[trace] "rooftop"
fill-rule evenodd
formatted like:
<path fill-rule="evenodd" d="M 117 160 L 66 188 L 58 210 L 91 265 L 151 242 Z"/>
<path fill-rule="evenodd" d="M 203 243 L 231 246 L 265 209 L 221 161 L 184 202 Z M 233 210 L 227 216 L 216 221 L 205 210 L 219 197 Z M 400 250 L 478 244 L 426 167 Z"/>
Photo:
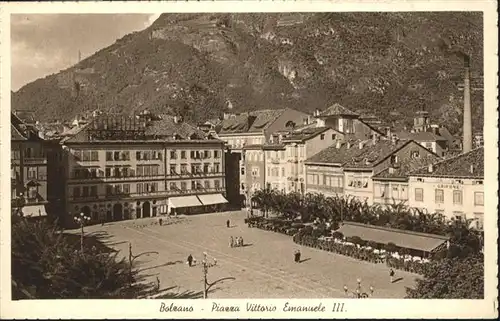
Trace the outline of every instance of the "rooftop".
<path fill-rule="evenodd" d="M 312 128 L 305 128 L 301 130 L 294 131 L 289 134 L 282 139 L 283 142 L 290 141 L 300 141 L 302 142 L 310 139 L 315 137 L 320 134 L 330 129 L 329 127 L 314 127 Z"/>
<path fill-rule="evenodd" d="M 394 166 L 392 170 L 390 168 L 386 168 L 379 172 L 372 176 L 373 180 L 381 179 L 379 180 L 390 179 L 407 179 L 410 172 L 421 167 L 434 163 L 440 158 L 430 153 L 427 157 L 411 158 L 404 158 L 400 160 L 396 166 Z"/>
<path fill-rule="evenodd" d="M 259 110 L 246 113 L 238 114 L 231 117 L 222 121 L 221 126 L 220 134 L 231 133 L 261 132 L 266 129 L 276 121 L 276 119 L 284 113 L 286 109 L 278 109 L 274 110 L 268 109 L 266 110 Z"/>
<path fill-rule="evenodd" d="M 402 131 L 394 134 L 402 140 L 414 140 L 420 142 L 426 142 L 443 141 L 447 140 L 447 139 L 439 135 L 437 135 L 431 132 L 417 132 L 413 133 Z"/>
<path fill-rule="evenodd" d="M 389 140 L 382 139 L 374 143 L 370 140 L 364 142 L 359 140 L 346 143 L 339 143 L 341 148 L 337 148 L 337 143 L 323 150 L 309 158 L 306 162 L 311 163 L 339 164 L 353 168 L 371 168 L 407 144 L 416 142 L 408 141 L 403 142 L 399 141 L 395 143 Z M 363 148 L 359 148 L 359 143 L 363 143 Z M 350 148 L 346 147 L 350 143 Z"/>
<path fill-rule="evenodd" d="M 429 172 L 429 166 L 422 167 L 413 171 L 408 175 L 413 176 L 443 177 L 483 178 L 484 178 L 484 148 L 480 147 L 467 153 L 458 155 L 433 164 L 432 172 Z"/>
<path fill-rule="evenodd" d="M 360 115 L 348 109 L 337 103 L 336 103 L 329 107 L 325 110 L 319 113 L 318 117 L 338 116 L 354 116 L 358 117 Z"/>

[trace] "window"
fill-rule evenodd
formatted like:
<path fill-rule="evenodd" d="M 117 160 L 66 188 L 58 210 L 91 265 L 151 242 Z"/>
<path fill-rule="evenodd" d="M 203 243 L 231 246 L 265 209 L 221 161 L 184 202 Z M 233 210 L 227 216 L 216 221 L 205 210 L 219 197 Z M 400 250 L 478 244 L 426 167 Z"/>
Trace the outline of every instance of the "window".
<path fill-rule="evenodd" d="M 204 185 L 205 189 L 210 189 L 210 181 L 206 180 L 205 182 L 204 180 Z"/>
<path fill-rule="evenodd" d="M 462 203 L 462 191 L 460 190 L 454 190 L 453 193 L 453 204 L 461 205 Z"/>
<path fill-rule="evenodd" d="M 82 152 L 80 150 L 76 150 L 74 153 L 75 160 L 80 161 L 82 158 Z M 31 157 L 31 150 L 29 147 L 26 151 L 26 156 L 27 158 Z M 29 153 L 27 152 L 30 151 Z"/>
<path fill-rule="evenodd" d="M 209 171 L 209 165 L 210 164 L 207 163 L 203 164 L 203 171 L 204 173 L 208 173 Z"/>
<path fill-rule="evenodd" d="M 260 175 L 260 171 L 258 167 L 252 167 L 252 176 L 255 177 L 259 177 Z"/>
<path fill-rule="evenodd" d="M 411 158 L 415 159 L 420 157 L 419 151 L 412 151 L 411 154 Z"/>
<path fill-rule="evenodd" d="M 88 197 L 89 195 L 89 187 L 87 186 L 83 186 L 82 191 L 82 196 L 84 197 Z"/>
<path fill-rule="evenodd" d="M 112 195 L 113 193 L 113 186 L 111 185 L 106 185 L 106 195 Z"/>
<path fill-rule="evenodd" d="M 186 151 L 181 151 L 181 159 L 186 159 Z"/>
<path fill-rule="evenodd" d="M 332 134 L 331 137 L 332 140 L 336 140 L 336 134 Z"/>
<path fill-rule="evenodd" d="M 454 211 L 453 213 L 453 217 L 458 221 L 463 221 L 461 220 L 465 219 L 464 213 L 459 211 Z"/>
<path fill-rule="evenodd" d="M 284 159 L 285 157 L 285 151 L 280 151 L 280 159 Z"/>
<path fill-rule="evenodd" d="M 113 160 L 112 156 L 112 152 L 108 151 L 106 153 L 106 161 L 111 161 Z"/>
<path fill-rule="evenodd" d="M 187 184 L 184 180 L 182 183 L 181 181 L 181 190 L 186 190 L 187 188 Z"/>
<path fill-rule="evenodd" d="M 407 186 L 401 185 L 401 189 L 400 198 L 404 200 L 407 200 L 408 198 L 407 190 Z"/>
<path fill-rule="evenodd" d="M 170 190 L 177 190 L 177 186 L 176 182 L 170 182 L 169 187 Z M 185 181 L 184 184 L 186 184 Z"/>
<path fill-rule="evenodd" d="M 91 186 L 90 189 L 90 196 L 97 196 L 97 186 Z"/>
<path fill-rule="evenodd" d="M 241 167 L 240 172 L 241 175 L 245 175 L 245 168 L 243 167 Z"/>
<path fill-rule="evenodd" d="M 245 183 L 241 183 L 241 190 L 243 190 L 244 192 L 245 188 Z"/>
<path fill-rule="evenodd" d="M 211 158 L 211 152 L 207 150 L 205 150 L 204 153 L 204 158 L 206 159 L 207 158 Z"/>
<path fill-rule="evenodd" d="M 475 192 L 474 195 L 474 205 L 479 206 L 484 206 L 484 193 L 482 192 Z"/>
<path fill-rule="evenodd" d="M 479 230 L 483 230 L 484 226 L 483 225 L 484 221 L 484 217 L 483 213 L 474 213 L 474 227 Z"/>
<path fill-rule="evenodd" d="M 173 151 L 170 151 L 170 159 L 176 159 L 177 157 L 177 152 L 175 150 L 171 150 Z"/>
<path fill-rule="evenodd" d="M 136 192 L 140 194 L 143 193 L 143 185 L 142 183 L 138 183 L 136 186 Z"/>
<path fill-rule="evenodd" d="M 126 161 L 130 160 L 130 153 L 129 151 L 125 151 L 121 153 L 121 158 L 122 160 L 126 160 Z"/>
<path fill-rule="evenodd" d="M 195 151 L 190 151 L 190 158 L 193 159 L 195 158 Z"/>
<path fill-rule="evenodd" d="M 221 154 L 219 150 L 215 150 L 214 153 L 214 158 L 220 158 L 220 157 Z"/>
<path fill-rule="evenodd" d="M 187 164 L 181 164 L 181 169 L 180 167 L 181 173 L 182 174 L 187 174 L 188 172 Z"/>
<path fill-rule="evenodd" d="M 214 187 L 217 189 L 221 188 L 220 187 L 220 181 L 219 180 L 215 180 L 214 183 Z"/>
<path fill-rule="evenodd" d="M 37 199 L 37 193 L 38 195 L 37 187 L 29 187 L 28 192 L 28 198 L 33 199 Z"/>
<path fill-rule="evenodd" d="M 281 170 L 282 174 L 281 176 L 284 177 L 285 175 L 285 168 L 282 168 L 282 172 Z"/>
<path fill-rule="evenodd" d="M 141 153 L 142 152 L 138 151 L 136 153 L 136 158 L 137 160 L 141 160 Z"/>
<path fill-rule="evenodd" d="M 124 184 L 123 187 L 123 193 L 125 194 L 129 194 L 130 192 L 130 184 Z"/>
<path fill-rule="evenodd" d="M 444 190 L 440 189 L 435 189 L 435 203 L 444 203 Z"/>
<path fill-rule="evenodd" d="M 396 185 L 392 186 L 392 197 L 397 200 L 399 199 L 399 185 Z"/>
<path fill-rule="evenodd" d="M 28 167 L 28 179 L 37 179 L 37 168 L 35 167 Z"/>
<path fill-rule="evenodd" d="M 423 202 L 424 200 L 424 196 L 423 189 L 421 188 L 415 188 L 415 201 L 419 202 Z"/>
<path fill-rule="evenodd" d="M 73 197 L 75 198 L 80 197 L 80 187 L 73 187 Z"/>
<path fill-rule="evenodd" d="M 114 151 L 113 156 L 113 160 L 116 161 L 120 160 L 120 152 L 118 151 Z"/>
<path fill-rule="evenodd" d="M 212 170 L 216 173 L 220 173 L 221 172 L 220 168 L 220 164 L 218 163 L 214 163 L 214 170 Z"/>
<path fill-rule="evenodd" d="M 83 151 L 83 161 L 90 161 L 91 157 L 91 155 L 90 151 Z"/>
<path fill-rule="evenodd" d="M 324 140 L 325 138 L 325 134 L 321 134 L 320 136 L 320 140 Z"/>

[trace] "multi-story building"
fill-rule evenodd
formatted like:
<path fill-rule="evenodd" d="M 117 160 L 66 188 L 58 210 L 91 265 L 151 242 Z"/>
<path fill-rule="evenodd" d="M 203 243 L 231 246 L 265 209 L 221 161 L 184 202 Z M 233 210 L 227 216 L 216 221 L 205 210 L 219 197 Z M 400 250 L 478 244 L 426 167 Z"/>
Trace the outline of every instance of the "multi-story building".
<path fill-rule="evenodd" d="M 421 153 L 417 148 L 412 151 L 418 153 L 418 157 L 401 157 L 397 163 L 390 164 L 389 167 L 385 168 L 379 172 L 374 174 L 372 178 L 373 184 L 373 203 L 384 206 L 387 205 L 402 203 L 409 206 L 409 178 L 408 174 L 412 171 L 421 167 L 437 162 L 440 158 L 435 154 L 425 150 Z"/>
<path fill-rule="evenodd" d="M 374 135 L 379 137 L 385 135 L 372 126 L 360 119 L 360 115 L 336 103 L 322 111 L 317 110 L 315 113 L 317 127 L 329 127 L 341 133 L 357 139 L 365 140 L 366 139 L 371 139 Z"/>
<path fill-rule="evenodd" d="M 342 195 L 351 196 L 361 201 L 366 201 L 369 205 L 373 204 L 373 184 L 372 179 L 373 175 L 391 167 L 396 168 L 403 159 L 416 159 L 428 156 L 431 152 L 413 141 L 399 142 L 395 140 L 378 140 L 375 136 L 372 140 L 364 141 L 353 141 L 349 140 L 345 143 L 339 142 L 313 156 L 306 161 L 306 191 L 323 193 L 329 196 L 344 194 Z"/>
<path fill-rule="evenodd" d="M 285 170 L 287 178 L 286 193 L 299 192 L 303 194 L 305 191 L 305 160 L 310 157 L 316 154 L 320 151 L 330 146 L 339 140 L 343 140 L 345 135 L 329 127 L 314 127 L 310 128 L 306 128 L 293 132 L 282 138 L 282 142 L 285 146 L 285 155 L 287 159 L 286 169 Z"/>
<path fill-rule="evenodd" d="M 248 145 L 244 147 L 243 162 L 241 162 L 245 165 L 240 168 L 241 185 L 240 189 L 245 198 L 247 207 L 249 205 L 248 200 L 250 200 L 254 192 L 265 188 L 266 176 L 266 170 L 265 153 L 262 145 Z"/>
<path fill-rule="evenodd" d="M 293 109 L 285 108 L 286 109 L 266 110 L 260 110 L 238 114 L 225 114 L 222 122 L 217 125 L 217 137 L 225 142 L 228 148 L 227 166 L 231 174 L 231 182 L 228 175 L 228 183 L 239 187 L 235 190 L 231 189 L 228 190 L 228 200 L 235 206 L 242 206 L 247 195 L 248 191 L 242 189 L 242 184 L 246 187 L 245 176 L 247 175 L 240 172 L 246 168 L 243 158 L 243 147 L 249 145 L 262 145 L 270 142 L 273 134 L 282 131 L 289 130 L 295 126 L 303 123 L 308 119 L 308 115 Z M 238 171 L 240 175 L 232 175 L 234 171 Z"/>
<path fill-rule="evenodd" d="M 245 145 L 251 145 L 264 144 L 269 142 L 270 137 L 273 133 L 293 127 L 293 126 L 302 124 L 309 115 L 289 108 L 284 109 L 268 110 L 260 110 L 238 114 L 226 114 L 220 126 L 220 130 L 217 134 L 220 139 L 226 142 L 231 149 L 240 152 Z"/>
<path fill-rule="evenodd" d="M 44 140 L 40 138 L 34 128 L 25 124 L 21 119 L 14 114 L 11 114 L 11 190 L 12 206 L 13 210 L 17 210 L 25 217 L 47 217 L 47 212 L 46 208 L 47 202 L 47 159 Z"/>
<path fill-rule="evenodd" d="M 73 215 L 81 212 L 90 216 L 93 221 L 109 221 L 148 217 L 169 213 L 193 213 L 214 209 L 214 207 L 225 203 L 224 156 L 224 143 L 205 134 L 177 117 L 167 116 L 157 117 L 147 113 L 133 118 L 106 116 L 99 116 L 80 128 L 74 135 L 60 140 L 63 147 L 62 161 L 65 193 L 64 208 L 66 224 Z"/>
<path fill-rule="evenodd" d="M 265 188 L 277 190 L 282 192 L 286 192 L 287 184 L 288 184 L 287 173 L 286 173 L 288 161 L 286 154 L 286 148 L 284 144 L 266 144 L 263 146 L 265 165 Z"/>
<path fill-rule="evenodd" d="M 431 151 L 441 157 L 445 155 L 448 150 L 447 140 L 438 133 L 439 132 L 432 131 L 418 132 L 409 133 L 407 132 L 399 132 L 395 134 L 400 140 L 405 140 L 407 141 L 412 140 L 418 143 L 427 149 Z"/>
<path fill-rule="evenodd" d="M 442 214 L 451 219 L 474 219 L 474 224 L 478 229 L 482 229 L 484 213 L 484 148 L 481 147 L 464 154 L 451 158 L 418 169 L 409 173 L 409 186 L 410 190 L 409 199 L 410 206 Z"/>

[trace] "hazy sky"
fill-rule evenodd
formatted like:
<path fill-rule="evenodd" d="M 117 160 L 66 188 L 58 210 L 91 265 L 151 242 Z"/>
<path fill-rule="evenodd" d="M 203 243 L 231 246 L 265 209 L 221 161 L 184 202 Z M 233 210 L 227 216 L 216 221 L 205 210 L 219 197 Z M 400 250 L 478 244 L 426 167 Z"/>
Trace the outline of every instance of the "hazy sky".
<path fill-rule="evenodd" d="M 15 91 L 24 85 L 39 78 L 55 73 L 72 65 L 78 61 L 78 52 L 80 49 L 82 59 L 91 55 L 95 52 L 113 43 L 118 39 L 129 33 L 148 27 L 159 15 L 145 14 L 32 14 L 30 15 L 11 15 L 11 24 L 12 90 Z"/>

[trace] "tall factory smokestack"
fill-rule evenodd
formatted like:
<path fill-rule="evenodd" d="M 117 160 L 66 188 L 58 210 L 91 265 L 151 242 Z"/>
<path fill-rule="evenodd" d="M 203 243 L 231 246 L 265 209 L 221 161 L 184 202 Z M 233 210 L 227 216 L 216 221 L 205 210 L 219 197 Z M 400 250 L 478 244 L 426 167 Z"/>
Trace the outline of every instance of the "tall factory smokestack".
<path fill-rule="evenodd" d="M 464 59 L 464 100 L 463 123 L 463 152 L 465 153 L 469 152 L 472 148 L 472 132 L 471 109 L 470 86 L 470 61 L 469 57 L 465 56 Z"/>

